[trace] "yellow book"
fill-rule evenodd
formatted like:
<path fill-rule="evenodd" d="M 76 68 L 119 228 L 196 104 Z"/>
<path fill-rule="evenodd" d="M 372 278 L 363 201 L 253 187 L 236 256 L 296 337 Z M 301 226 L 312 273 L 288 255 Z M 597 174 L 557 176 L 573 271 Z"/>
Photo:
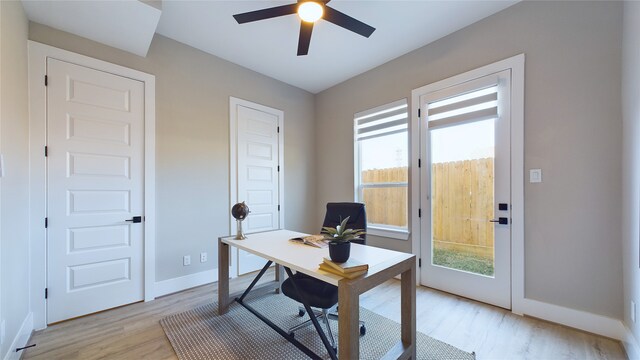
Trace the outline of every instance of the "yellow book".
<path fill-rule="evenodd" d="M 322 262 L 319 266 L 320 269 L 327 272 L 344 277 L 348 279 L 353 279 L 358 277 L 366 273 L 367 273 L 368 270 L 363 270 L 354 272 L 346 273 L 342 273 L 338 271 L 334 268 Z"/>
<path fill-rule="evenodd" d="M 324 257 L 323 259 L 323 263 L 334 268 L 337 271 L 341 273 L 348 273 L 362 271 L 367 271 L 369 266 L 368 264 L 359 261 L 352 258 L 348 259 L 345 263 L 336 263 L 330 260 L 330 258 Z"/>

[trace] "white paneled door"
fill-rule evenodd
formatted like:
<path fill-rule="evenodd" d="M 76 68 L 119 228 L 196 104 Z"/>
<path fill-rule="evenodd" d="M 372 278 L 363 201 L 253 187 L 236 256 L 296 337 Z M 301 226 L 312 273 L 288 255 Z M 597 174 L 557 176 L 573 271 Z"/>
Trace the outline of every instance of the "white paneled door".
<path fill-rule="evenodd" d="M 144 86 L 142 82 L 50 58 L 47 63 L 48 82 L 47 91 L 47 192 L 48 289 L 47 322 L 51 323 L 143 300 L 143 277 L 144 163 Z"/>
<path fill-rule="evenodd" d="M 236 151 L 237 201 L 245 201 L 250 209 L 251 213 L 243 223 L 243 229 L 246 234 L 279 229 L 281 217 L 280 204 L 280 161 L 281 147 L 279 129 L 282 116 L 281 111 L 250 103 L 244 102 L 234 105 L 236 132 Z M 242 274 L 260 269 L 264 266 L 266 260 L 240 250 L 238 260 L 238 273 Z"/>

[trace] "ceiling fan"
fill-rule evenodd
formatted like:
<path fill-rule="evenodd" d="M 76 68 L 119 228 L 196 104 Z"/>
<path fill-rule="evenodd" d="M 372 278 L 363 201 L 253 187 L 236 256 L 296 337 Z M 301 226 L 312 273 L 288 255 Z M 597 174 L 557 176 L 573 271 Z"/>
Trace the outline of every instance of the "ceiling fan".
<path fill-rule="evenodd" d="M 297 13 L 301 19 L 300 33 L 299 35 L 297 56 L 308 54 L 312 31 L 315 22 L 322 19 L 368 38 L 376 29 L 362 22 L 326 5 L 331 0 L 298 0 L 298 3 L 273 7 L 244 13 L 233 15 L 237 22 L 240 24 L 273 18 Z"/>

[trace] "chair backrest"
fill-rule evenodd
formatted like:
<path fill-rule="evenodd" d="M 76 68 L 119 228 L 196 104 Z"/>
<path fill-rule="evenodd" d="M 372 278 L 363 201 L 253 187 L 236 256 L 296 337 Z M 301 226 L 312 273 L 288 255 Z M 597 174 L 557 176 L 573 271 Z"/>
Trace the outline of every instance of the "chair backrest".
<path fill-rule="evenodd" d="M 367 230 L 367 226 L 365 206 L 363 203 L 343 202 L 338 203 L 327 203 L 325 219 L 324 218 L 323 227 L 335 227 L 340 224 L 343 219 L 350 217 L 347 224 L 348 228 Z M 366 244 L 366 234 L 362 236 L 363 240 L 354 240 L 353 242 L 362 244 Z"/>

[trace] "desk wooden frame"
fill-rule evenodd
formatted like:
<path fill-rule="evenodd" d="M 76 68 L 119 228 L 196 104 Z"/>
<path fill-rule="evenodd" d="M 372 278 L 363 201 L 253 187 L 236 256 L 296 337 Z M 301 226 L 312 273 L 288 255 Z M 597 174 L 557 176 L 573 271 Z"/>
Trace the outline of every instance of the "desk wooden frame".
<path fill-rule="evenodd" d="M 338 326 L 339 339 L 338 358 L 343 359 L 359 359 L 359 295 L 398 275 L 401 275 L 401 338 L 382 359 L 416 359 L 416 266 L 415 255 L 401 253 L 388 250 L 389 254 L 400 254 L 380 263 L 371 265 L 367 275 L 351 280 L 332 276 L 318 270 L 314 270 L 286 262 L 275 254 L 254 251 L 250 248 L 243 246 L 242 240 L 235 240 L 231 237 L 219 237 L 218 242 L 218 313 L 221 315 L 227 313 L 229 305 L 243 292 L 229 294 L 230 245 L 238 247 L 276 263 L 275 280 L 255 287 L 251 292 L 252 296 L 278 290 L 284 278 L 283 265 L 332 284 L 337 281 L 339 296 L 338 304 L 340 311 Z M 268 232 L 285 241 L 293 236 L 306 235 L 283 230 Z M 327 276 L 335 280 L 327 281 Z M 351 246 L 363 246 L 355 243 Z M 305 246 L 303 245 L 290 244 L 294 246 Z M 317 268 L 318 262 L 313 265 Z"/>

